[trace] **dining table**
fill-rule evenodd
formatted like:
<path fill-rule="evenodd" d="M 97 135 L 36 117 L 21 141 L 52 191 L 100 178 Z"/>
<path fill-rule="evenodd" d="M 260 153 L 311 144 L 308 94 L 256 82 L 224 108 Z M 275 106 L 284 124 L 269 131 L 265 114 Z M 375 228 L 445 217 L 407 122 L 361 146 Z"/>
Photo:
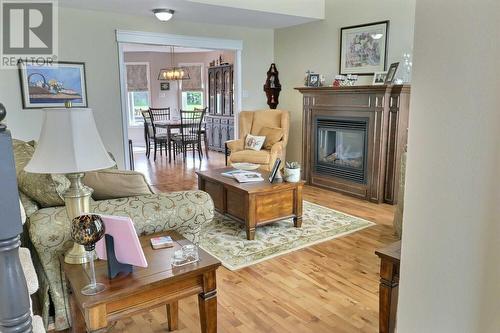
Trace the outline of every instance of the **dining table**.
<path fill-rule="evenodd" d="M 174 129 L 181 129 L 182 125 L 181 120 L 179 119 L 173 119 L 169 120 L 157 120 L 153 122 L 156 127 L 166 129 L 167 133 L 167 138 L 168 138 L 167 142 L 168 158 L 169 162 L 171 162 L 171 140 L 170 140 L 173 128 Z"/>

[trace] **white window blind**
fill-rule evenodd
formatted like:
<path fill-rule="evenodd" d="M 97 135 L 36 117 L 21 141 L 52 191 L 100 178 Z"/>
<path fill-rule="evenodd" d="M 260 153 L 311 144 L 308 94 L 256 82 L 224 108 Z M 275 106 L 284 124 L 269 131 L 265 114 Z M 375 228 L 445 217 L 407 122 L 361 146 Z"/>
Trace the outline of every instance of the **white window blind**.
<path fill-rule="evenodd" d="M 148 68 L 147 64 L 126 64 L 127 80 L 127 91 L 131 92 L 138 91 L 148 91 L 149 84 L 148 81 Z"/>
<path fill-rule="evenodd" d="M 203 91 L 202 72 L 203 67 L 200 65 L 187 65 L 185 66 L 181 66 L 188 72 L 190 79 L 184 80 L 182 80 L 182 91 Z"/>

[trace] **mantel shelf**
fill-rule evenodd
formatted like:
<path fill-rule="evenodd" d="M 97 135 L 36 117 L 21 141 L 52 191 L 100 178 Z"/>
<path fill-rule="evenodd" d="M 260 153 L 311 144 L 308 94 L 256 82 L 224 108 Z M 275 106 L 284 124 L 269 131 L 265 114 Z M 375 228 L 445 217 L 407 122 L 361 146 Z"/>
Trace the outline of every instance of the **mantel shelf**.
<path fill-rule="evenodd" d="M 370 91 L 375 91 L 384 92 L 388 90 L 390 91 L 395 90 L 401 90 L 406 92 L 410 90 L 411 86 L 407 84 L 403 85 L 365 85 L 349 86 L 335 87 L 331 86 L 317 87 L 299 87 L 293 88 L 303 93 L 318 92 L 339 92 L 346 91 L 350 92 L 361 91 L 365 92 Z"/>

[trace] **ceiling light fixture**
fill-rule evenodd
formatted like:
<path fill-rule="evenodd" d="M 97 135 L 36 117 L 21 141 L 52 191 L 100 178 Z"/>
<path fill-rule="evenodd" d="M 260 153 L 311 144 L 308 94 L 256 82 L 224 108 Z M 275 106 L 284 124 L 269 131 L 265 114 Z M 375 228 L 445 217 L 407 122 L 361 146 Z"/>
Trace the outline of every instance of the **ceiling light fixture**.
<path fill-rule="evenodd" d="M 165 9 L 154 9 L 152 10 L 157 19 L 164 22 L 167 21 L 168 21 L 173 17 L 174 11 L 175 10 Z"/>
<path fill-rule="evenodd" d="M 170 46 L 171 50 L 170 52 L 171 58 L 171 66 L 167 68 L 161 69 L 158 76 L 158 80 L 168 81 L 172 81 L 189 80 L 190 76 L 188 72 L 185 67 L 175 66 L 175 61 L 174 57 L 175 55 L 175 51 L 174 46 Z"/>

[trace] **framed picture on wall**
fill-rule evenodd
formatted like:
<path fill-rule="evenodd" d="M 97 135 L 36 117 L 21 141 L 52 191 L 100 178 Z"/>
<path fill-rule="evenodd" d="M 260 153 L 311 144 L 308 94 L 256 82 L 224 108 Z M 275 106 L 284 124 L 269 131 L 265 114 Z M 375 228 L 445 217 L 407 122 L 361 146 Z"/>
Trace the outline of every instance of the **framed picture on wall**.
<path fill-rule="evenodd" d="M 53 108 L 64 107 L 66 101 L 71 101 L 73 107 L 88 107 L 86 87 L 85 64 L 77 62 L 55 62 L 50 65 L 34 65 L 19 61 L 18 65 L 22 96 L 22 104 L 24 109 L 49 108 Z"/>
<path fill-rule="evenodd" d="M 160 85 L 160 90 L 162 91 L 166 91 L 170 90 L 170 82 L 161 82 Z"/>
<path fill-rule="evenodd" d="M 341 28 L 340 41 L 340 58 L 339 71 L 341 75 L 353 74 L 362 75 L 372 75 L 376 72 L 384 71 L 386 67 L 387 48 L 389 21 L 382 21 L 367 24 L 345 27 Z"/>

